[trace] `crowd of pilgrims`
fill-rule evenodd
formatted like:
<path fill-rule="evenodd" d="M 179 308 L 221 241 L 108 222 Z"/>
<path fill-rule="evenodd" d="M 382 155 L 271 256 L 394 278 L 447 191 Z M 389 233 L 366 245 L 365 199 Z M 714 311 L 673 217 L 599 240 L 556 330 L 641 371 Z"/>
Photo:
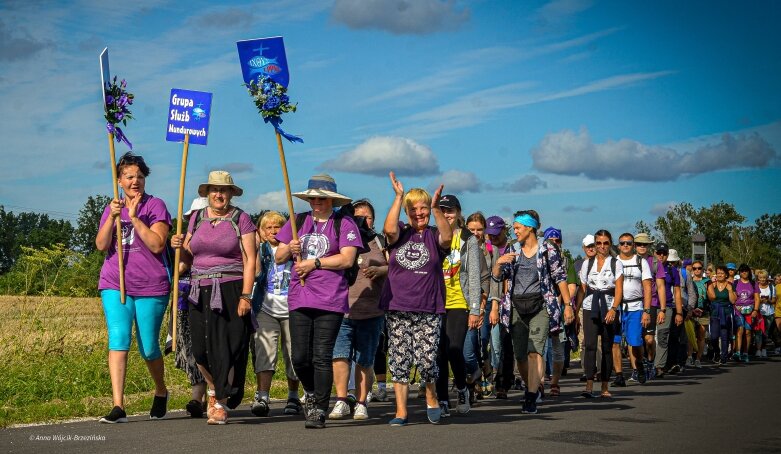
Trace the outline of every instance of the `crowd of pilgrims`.
<path fill-rule="evenodd" d="M 144 191 L 149 168 L 142 157 L 128 152 L 116 165 L 123 195 L 105 207 L 95 244 L 107 253 L 98 283 L 108 331 L 109 367 L 114 408 L 99 421 L 106 423 L 128 422 L 124 407 L 125 372 L 134 324 L 138 349 L 155 383 L 150 419 L 165 418 L 169 399 L 159 338 L 170 296 L 172 267 L 179 266 L 175 364 L 187 374 L 193 395 L 185 409 L 192 418 L 204 418 L 211 425 L 226 425 L 230 411 L 242 403 L 250 359 L 255 372 L 256 391 L 250 405 L 252 415 L 269 417 L 271 384 L 281 355 L 288 392 L 283 414 L 304 416 L 306 428 L 324 428 L 328 419 L 369 419 L 369 402 L 396 399 L 390 426 L 407 425 L 410 384 L 426 402 L 426 419 L 436 425 L 453 413 L 467 414 L 479 399 L 508 399 L 508 393 L 521 391 L 520 413 L 537 414 L 539 402 L 560 396 L 560 380 L 579 359 L 583 399 L 607 398 L 631 381 L 641 384 L 692 368 L 715 367 L 767 357 L 781 326 L 776 294 L 781 290 L 781 274 L 773 284 L 767 271 L 730 263 L 720 266 L 682 258 L 664 242 L 654 242 L 647 232 L 612 234 L 603 228 L 582 238 L 582 259 L 573 260 L 561 250 L 562 231 L 549 225 L 546 229 L 534 209 L 487 216 L 477 211 L 465 217 L 457 196 L 405 187 L 391 171 L 392 203 L 382 225 L 377 225 L 373 204 L 364 198 L 356 201 L 338 192 L 335 180 L 326 174 L 311 176 L 306 189 L 292 195 L 309 203 L 311 210 L 289 219 L 274 211 L 266 211 L 256 224 L 231 201 L 244 193 L 227 171 L 212 171 L 184 217 L 188 222 L 187 234 L 171 235 L 171 217 L 164 202 Z M 120 296 L 117 221 L 121 227 L 125 297 Z M 179 264 L 170 264 L 171 248 L 182 251 Z"/>

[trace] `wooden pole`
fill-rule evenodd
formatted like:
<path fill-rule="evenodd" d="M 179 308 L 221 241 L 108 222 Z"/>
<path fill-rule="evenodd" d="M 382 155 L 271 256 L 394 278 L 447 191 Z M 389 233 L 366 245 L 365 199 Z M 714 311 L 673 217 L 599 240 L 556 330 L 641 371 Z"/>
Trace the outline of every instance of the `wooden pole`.
<path fill-rule="evenodd" d="M 283 145 L 281 135 L 276 131 L 276 137 L 280 158 L 281 165 L 285 187 L 287 203 L 290 216 L 290 221 L 292 232 L 292 236 L 294 240 L 298 241 L 298 237 L 295 211 L 294 213 L 293 203 L 290 186 Z M 303 277 L 301 278 L 299 283 L 303 286 L 305 285 Z M 296 262 L 300 261 L 301 257 L 299 256 L 296 261 Z"/>
<path fill-rule="evenodd" d="M 179 288 L 178 283 L 180 274 L 179 270 L 179 266 L 181 255 L 181 247 L 175 249 L 174 270 L 172 285 L 173 289 L 172 316 L 173 320 L 172 327 L 172 351 L 176 352 L 177 326 L 178 300 L 179 294 Z M 183 207 L 184 199 L 184 194 L 189 144 L 189 134 L 185 134 L 182 157 L 177 214 L 176 235 L 180 235 L 182 228 Z"/>
<path fill-rule="evenodd" d="M 120 290 L 120 300 L 122 304 L 125 304 L 125 292 L 124 269 L 124 257 L 122 243 L 122 237 L 121 214 L 116 222 L 117 249 L 116 249 L 118 256 L 119 280 Z M 110 165 L 112 173 L 112 186 L 115 199 L 119 200 L 117 167 L 115 157 L 114 134 L 109 132 L 108 134 L 110 154 Z"/>

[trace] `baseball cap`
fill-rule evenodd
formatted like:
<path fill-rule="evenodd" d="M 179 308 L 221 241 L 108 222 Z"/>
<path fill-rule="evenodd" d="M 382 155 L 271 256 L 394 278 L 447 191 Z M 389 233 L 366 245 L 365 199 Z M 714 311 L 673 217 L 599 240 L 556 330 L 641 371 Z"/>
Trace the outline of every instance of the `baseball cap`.
<path fill-rule="evenodd" d="M 682 265 L 685 267 L 691 265 L 693 263 L 692 259 L 688 258 L 683 260 Z"/>
<path fill-rule="evenodd" d="M 439 208 L 447 208 L 456 209 L 461 211 L 461 205 L 459 201 L 455 195 L 448 194 L 441 197 L 439 201 Z"/>
<path fill-rule="evenodd" d="M 595 238 L 592 234 L 588 234 L 583 238 L 582 242 L 583 246 L 590 246 L 595 244 Z"/>
<path fill-rule="evenodd" d="M 666 254 L 669 254 L 670 250 L 669 246 L 665 243 L 658 243 L 655 249 L 656 252 L 662 252 Z"/>
<path fill-rule="evenodd" d="M 735 263 L 730 262 L 726 264 L 726 268 L 729 270 L 735 270 L 737 269 L 737 265 L 736 267 Z"/>
<path fill-rule="evenodd" d="M 487 225 L 485 231 L 486 234 L 491 235 L 500 235 L 506 226 L 505 222 L 502 217 L 496 216 L 490 216 L 486 221 Z"/>

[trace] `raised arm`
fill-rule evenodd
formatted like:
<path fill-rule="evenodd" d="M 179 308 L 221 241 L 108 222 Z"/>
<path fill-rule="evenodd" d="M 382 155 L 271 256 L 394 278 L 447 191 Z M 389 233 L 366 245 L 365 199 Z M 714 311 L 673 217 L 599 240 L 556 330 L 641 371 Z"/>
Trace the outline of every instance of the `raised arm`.
<path fill-rule="evenodd" d="M 398 240 L 400 232 L 398 227 L 403 200 L 404 190 L 402 183 L 395 178 L 395 174 L 392 170 L 389 174 L 390 179 L 395 196 L 384 223 L 383 232 L 386 236 L 387 244 L 395 244 Z"/>
<path fill-rule="evenodd" d="M 449 249 L 451 242 L 453 233 L 452 228 L 439 207 L 439 202 L 444 185 L 440 185 L 432 197 L 431 212 L 434 216 L 435 222 L 439 231 L 439 245 L 444 249 Z"/>

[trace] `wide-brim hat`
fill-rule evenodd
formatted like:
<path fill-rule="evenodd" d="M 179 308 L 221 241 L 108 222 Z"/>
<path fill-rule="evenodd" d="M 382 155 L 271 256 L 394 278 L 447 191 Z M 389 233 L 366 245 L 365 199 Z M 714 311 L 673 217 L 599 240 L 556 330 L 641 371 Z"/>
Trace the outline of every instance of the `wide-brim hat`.
<path fill-rule="evenodd" d="M 673 249 L 669 249 L 669 253 L 668 255 L 667 262 L 676 262 L 680 261 L 680 258 L 678 253 L 677 250 Z"/>
<path fill-rule="evenodd" d="M 337 186 L 335 181 L 329 174 L 319 174 L 311 177 L 308 182 L 308 188 L 304 191 L 293 193 L 292 195 L 303 200 L 308 202 L 310 198 L 315 197 L 333 199 L 333 207 L 339 207 L 351 203 L 352 199 L 337 192 Z"/>
<path fill-rule="evenodd" d="M 634 243 L 647 244 L 653 244 L 653 242 L 648 233 L 642 232 L 637 234 L 634 238 Z"/>
<path fill-rule="evenodd" d="M 232 188 L 234 196 L 240 196 L 243 194 L 243 190 L 235 184 L 229 172 L 221 170 L 217 170 L 209 173 L 207 182 L 199 185 L 198 190 L 199 196 L 206 197 L 208 193 L 208 186 L 228 186 Z"/>

